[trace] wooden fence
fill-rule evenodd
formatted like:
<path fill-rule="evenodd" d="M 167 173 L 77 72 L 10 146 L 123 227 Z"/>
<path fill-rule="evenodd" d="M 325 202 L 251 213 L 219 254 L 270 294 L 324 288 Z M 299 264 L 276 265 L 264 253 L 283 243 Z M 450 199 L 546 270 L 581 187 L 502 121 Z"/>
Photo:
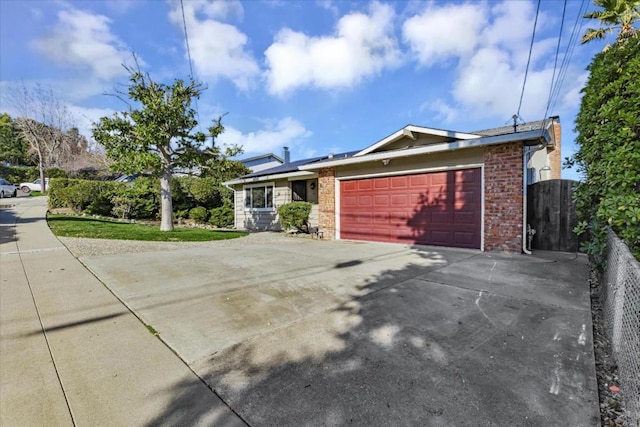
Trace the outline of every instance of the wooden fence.
<path fill-rule="evenodd" d="M 577 224 L 575 205 L 573 198 L 573 187 L 576 182 L 571 180 L 548 180 L 529 185 L 527 189 L 527 222 L 536 232 L 532 241 L 532 249 L 571 252 L 579 252 L 579 238 L 572 230 Z"/>

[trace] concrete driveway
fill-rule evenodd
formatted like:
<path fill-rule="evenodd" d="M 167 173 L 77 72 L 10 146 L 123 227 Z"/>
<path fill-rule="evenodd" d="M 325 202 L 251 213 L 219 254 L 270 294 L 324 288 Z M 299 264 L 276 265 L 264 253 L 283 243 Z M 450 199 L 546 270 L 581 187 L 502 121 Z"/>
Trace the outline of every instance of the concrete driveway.
<path fill-rule="evenodd" d="M 319 241 L 268 234 L 255 234 L 243 239 L 194 245 L 178 250 L 154 250 L 152 246 L 142 249 L 129 241 L 122 244 L 118 254 L 86 256 L 80 260 L 167 343 L 218 395 L 251 425 L 434 425 L 555 425 L 582 426 L 599 424 L 597 390 L 594 367 L 586 258 L 564 253 L 539 253 L 533 256 L 489 254 L 466 250 L 339 241 Z M 175 407 L 190 397 L 177 389 Z M 74 239 L 63 239 L 73 252 Z"/>

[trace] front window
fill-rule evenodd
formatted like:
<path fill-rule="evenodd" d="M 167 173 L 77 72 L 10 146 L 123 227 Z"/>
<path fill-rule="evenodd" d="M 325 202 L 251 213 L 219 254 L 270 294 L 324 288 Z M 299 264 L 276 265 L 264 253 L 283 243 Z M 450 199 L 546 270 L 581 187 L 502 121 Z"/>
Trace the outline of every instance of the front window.
<path fill-rule="evenodd" d="M 258 185 L 249 187 L 245 187 L 245 210 L 273 210 L 274 204 L 273 199 L 274 189 L 273 184 L 265 184 L 263 185 Z"/>

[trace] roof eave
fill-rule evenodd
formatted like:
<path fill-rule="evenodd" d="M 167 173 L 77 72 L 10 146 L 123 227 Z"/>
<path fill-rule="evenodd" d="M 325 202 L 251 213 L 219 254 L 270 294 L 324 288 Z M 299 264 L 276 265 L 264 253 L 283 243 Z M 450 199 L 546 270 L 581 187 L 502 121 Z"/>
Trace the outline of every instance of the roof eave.
<path fill-rule="evenodd" d="M 372 145 L 355 154 L 353 157 L 358 157 L 366 155 L 378 149 L 396 141 L 404 137 L 408 137 L 414 140 L 418 138 L 414 135 L 417 133 L 445 137 L 464 140 L 481 138 L 481 136 L 473 134 L 461 132 L 429 128 L 412 125 L 408 125 L 403 128 L 386 137 Z"/>
<path fill-rule="evenodd" d="M 300 170 L 315 170 L 327 167 L 332 167 L 380 160 L 414 156 L 418 155 L 472 148 L 522 141 L 526 145 L 535 145 L 541 143 L 547 144 L 551 139 L 550 134 L 545 130 L 534 130 L 530 131 L 466 140 L 460 140 L 448 143 L 436 144 L 404 150 L 383 152 L 370 154 L 358 157 L 354 156 L 349 158 L 311 164 L 300 166 Z"/>
<path fill-rule="evenodd" d="M 244 178 L 239 178 L 231 181 L 223 182 L 223 185 L 228 186 L 251 183 L 254 183 L 292 177 L 304 177 L 306 176 L 311 177 L 315 175 L 315 173 L 306 171 L 298 170 L 300 171 L 296 171 L 284 173 L 280 173 Z"/>
<path fill-rule="evenodd" d="M 281 163 L 284 163 L 284 160 L 278 156 L 272 153 L 266 153 L 268 154 L 264 154 L 238 160 L 240 162 L 246 162 L 260 159 L 264 158 L 268 158 L 272 157 L 273 158 Z"/>

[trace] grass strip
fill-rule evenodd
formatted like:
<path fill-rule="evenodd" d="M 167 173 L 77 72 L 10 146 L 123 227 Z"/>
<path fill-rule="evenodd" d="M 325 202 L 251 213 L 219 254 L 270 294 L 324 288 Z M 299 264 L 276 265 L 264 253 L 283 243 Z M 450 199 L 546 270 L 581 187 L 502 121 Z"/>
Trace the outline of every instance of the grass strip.
<path fill-rule="evenodd" d="M 160 231 L 159 227 L 149 225 L 128 223 L 105 219 L 55 214 L 48 214 L 47 218 L 48 224 L 53 233 L 58 236 L 88 238 L 124 240 L 157 241 L 188 242 L 222 240 L 237 238 L 247 236 L 247 232 L 210 230 L 197 228 L 176 228 L 172 231 Z"/>

